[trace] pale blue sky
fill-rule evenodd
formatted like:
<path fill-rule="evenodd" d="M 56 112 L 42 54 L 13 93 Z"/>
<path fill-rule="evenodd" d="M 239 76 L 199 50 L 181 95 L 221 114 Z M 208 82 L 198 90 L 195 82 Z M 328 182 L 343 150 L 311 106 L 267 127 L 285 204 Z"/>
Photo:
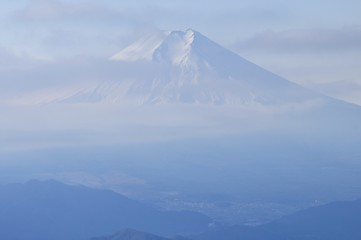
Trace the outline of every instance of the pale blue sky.
<path fill-rule="evenodd" d="M 193 28 L 224 46 L 229 48 L 256 63 L 289 79 L 305 85 L 326 89 L 322 84 L 331 82 L 356 83 L 361 86 L 361 68 L 360 64 L 361 60 L 361 1 L 353 0 L 306 1 L 280 0 L 245 0 L 241 1 L 229 0 L 220 1 L 160 0 L 154 1 L 136 0 L 128 1 L 104 0 L 100 1 L 90 0 L 5 0 L 0 2 L 0 57 L 7 60 L 11 54 L 22 57 L 52 58 L 67 57 L 74 55 L 87 55 L 101 57 L 110 56 L 131 42 L 143 33 L 155 29 L 169 30 Z M 347 85 L 341 89 L 347 89 Z"/>

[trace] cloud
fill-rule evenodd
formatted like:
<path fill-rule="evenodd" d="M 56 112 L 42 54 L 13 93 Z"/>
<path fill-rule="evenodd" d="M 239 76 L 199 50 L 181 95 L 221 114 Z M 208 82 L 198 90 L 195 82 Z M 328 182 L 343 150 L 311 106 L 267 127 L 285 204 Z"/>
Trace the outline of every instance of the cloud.
<path fill-rule="evenodd" d="M 108 18 L 114 15 L 110 10 L 105 8 L 98 5 L 86 3 L 74 3 L 70 4 L 55 0 L 30 0 L 26 6 L 22 9 L 16 11 L 13 17 L 20 21 L 27 21 L 44 23 L 48 23 L 49 21 L 68 20 L 72 20 L 81 19 L 88 20 L 91 18 Z"/>
<path fill-rule="evenodd" d="M 12 15 L 12 20 L 21 23 L 45 25 L 57 23 L 66 23 L 72 25 L 76 25 L 80 23 L 92 28 L 99 27 L 99 25 L 108 24 L 106 28 L 110 27 L 115 28 L 124 25 L 129 25 L 148 24 L 158 16 L 164 16 L 168 11 L 163 8 L 152 6 L 147 6 L 135 8 L 132 8 L 124 4 L 124 6 L 110 7 L 112 6 L 103 3 L 85 2 L 66 2 L 58 0 L 29 0 L 26 6 L 16 11 Z M 171 12 L 166 16 L 171 16 Z"/>
<path fill-rule="evenodd" d="M 9 71 L 13 71 L 12 74 L 17 70 L 21 70 L 28 69 L 32 68 L 38 64 L 50 60 L 41 56 L 33 55 L 25 51 L 15 51 L 9 48 L 3 47 L 0 46 L 0 73 L 8 72 Z M 1 76 L 4 78 L 4 75 Z M 1 79 L 0 82 L 1 84 Z"/>
<path fill-rule="evenodd" d="M 44 176 L 45 178 L 56 179 L 69 183 L 74 184 L 79 184 L 91 187 L 111 188 L 115 186 L 140 185 L 145 185 L 146 181 L 142 179 L 135 177 L 129 176 L 125 174 L 117 172 L 109 172 L 97 175 L 91 173 L 83 172 L 64 172 L 66 173 L 54 174 L 56 175 L 49 174 L 48 176 Z"/>
<path fill-rule="evenodd" d="M 361 25 L 357 26 L 351 26 L 335 29 L 296 29 L 278 32 L 269 30 L 255 35 L 249 39 L 240 41 L 235 44 L 235 48 L 241 51 L 249 49 L 256 50 L 285 53 L 300 52 L 329 52 L 350 51 L 358 49 L 361 49 Z"/>
<path fill-rule="evenodd" d="M 7 65 L 11 64 L 12 62 L 16 62 L 18 59 L 18 57 L 12 52 L 5 48 L 1 48 L 0 46 L 0 67 L 2 68 Z"/>
<path fill-rule="evenodd" d="M 24 48 L 56 58 L 72 55 L 92 55 L 106 57 L 113 54 L 134 40 L 145 31 L 156 28 L 153 22 L 157 14 L 161 15 L 162 9 L 147 7 L 133 9 L 125 5 L 124 7 L 116 6 L 112 8 L 109 4 L 101 3 L 97 3 L 93 1 L 81 2 L 78 1 L 68 2 L 57 0 L 29 0 L 25 6 L 13 12 L 7 20 L 7 27 L 11 26 L 12 31 L 5 35 L 7 45 L 10 43 L 18 48 Z"/>

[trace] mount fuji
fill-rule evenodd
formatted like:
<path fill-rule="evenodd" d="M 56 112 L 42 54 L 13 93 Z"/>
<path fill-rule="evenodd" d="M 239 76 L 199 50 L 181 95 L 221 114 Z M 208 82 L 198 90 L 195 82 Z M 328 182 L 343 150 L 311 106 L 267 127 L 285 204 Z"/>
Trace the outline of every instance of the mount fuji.
<path fill-rule="evenodd" d="M 226 49 L 194 30 L 189 29 L 185 31 L 173 31 L 156 33 L 142 38 L 116 54 L 105 63 L 106 67 L 90 66 L 80 78 L 87 80 L 80 83 L 75 78 L 72 84 L 59 88 L 51 87 L 19 95 L 12 102 L 28 103 L 75 102 L 95 102 L 149 104 L 170 104 L 168 103 L 219 105 L 229 104 L 236 105 L 279 105 L 323 100 L 327 98 L 284 79 L 250 62 L 236 54 Z M 79 77 L 77 72 L 72 78 Z"/>
<path fill-rule="evenodd" d="M 140 79 L 128 81 L 126 95 L 141 98 L 141 103 L 167 103 L 172 102 L 218 104 L 252 104 L 256 103 L 267 104 L 283 103 L 287 101 L 300 101 L 317 97 L 317 95 L 272 73 L 265 70 L 217 44 L 198 32 L 190 29 L 186 31 L 173 31 L 151 36 L 141 39 L 113 56 L 110 60 L 129 62 L 137 62 L 142 61 L 150 63 L 157 69 L 148 79 Z"/>

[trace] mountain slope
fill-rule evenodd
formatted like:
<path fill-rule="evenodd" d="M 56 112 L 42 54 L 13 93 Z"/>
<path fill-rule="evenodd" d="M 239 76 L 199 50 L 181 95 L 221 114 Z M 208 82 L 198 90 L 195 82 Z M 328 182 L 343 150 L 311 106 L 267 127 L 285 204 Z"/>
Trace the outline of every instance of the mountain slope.
<path fill-rule="evenodd" d="M 228 240 L 284 240 L 337 240 L 341 239 L 356 240 L 361 239 L 361 225 L 360 221 L 361 215 L 361 200 L 349 202 L 336 202 L 320 206 L 307 209 L 285 217 L 267 224 L 255 227 L 232 226 L 214 230 L 190 238 L 194 240 L 217 240 L 221 239 Z M 95 238 L 92 240 L 167 240 L 164 238 L 158 237 L 153 235 L 132 230 L 125 230 L 109 237 L 99 238 Z"/>
<path fill-rule="evenodd" d="M 162 235 L 195 232 L 207 229 L 210 219 L 200 214 L 188 212 L 167 212 L 132 200 L 110 191 L 104 190 L 95 190 L 83 187 L 68 186 L 54 181 L 41 182 L 37 181 L 31 181 L 25 184 L 12 184 L 0 187 L 0 238 L 12 240 L 37 239 L 37 240 L 54 239 L 80 240 L 111 233 L 124 228 L 133 228 Z"/>
<path fill-rule="evenodd" d="M 321 206 L 311 208 L 280 219 L 270 223 L 256 227 L 245 227 L 237 226 L 211 231 L 200 236 L 192 238 L 195 240 L 213 240 L 219 239 L 236 240 L 240 239 L 247 240 L 278 240 L 282 239 L 295 240 L 337 240 L 341 239 L 356 240 L 361 239 L 361 200 L 349 202 L 336 202 Z"/>

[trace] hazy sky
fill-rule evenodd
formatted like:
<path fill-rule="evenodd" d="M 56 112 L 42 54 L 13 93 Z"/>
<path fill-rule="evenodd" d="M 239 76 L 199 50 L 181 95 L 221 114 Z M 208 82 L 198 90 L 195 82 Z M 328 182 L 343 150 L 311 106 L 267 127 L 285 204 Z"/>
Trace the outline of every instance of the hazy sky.
<path fill-rule="evenodd" d="M 0 28 L 2 32 L 0 39 L 0 63 L 3 67 L 14 62 L 18 63 L 30 59 L 53 59 L 75 55 L 83 55 L 105 57 L 112 55 L 142 34 L 155 29 L 174 30 L 192 28 L 201 32 L 208 37 L 260 65 L 291 80 L 331 94 L 361 102 L 360 94 L 361 90 L 361 50 L 361 2 L 357 0 L 334 1 L 250 0 L 237 1 L 233 0 L 216 1 L 164 0 L 151 1 L 79 0 L 2 0 L 0 6 Z"/>

